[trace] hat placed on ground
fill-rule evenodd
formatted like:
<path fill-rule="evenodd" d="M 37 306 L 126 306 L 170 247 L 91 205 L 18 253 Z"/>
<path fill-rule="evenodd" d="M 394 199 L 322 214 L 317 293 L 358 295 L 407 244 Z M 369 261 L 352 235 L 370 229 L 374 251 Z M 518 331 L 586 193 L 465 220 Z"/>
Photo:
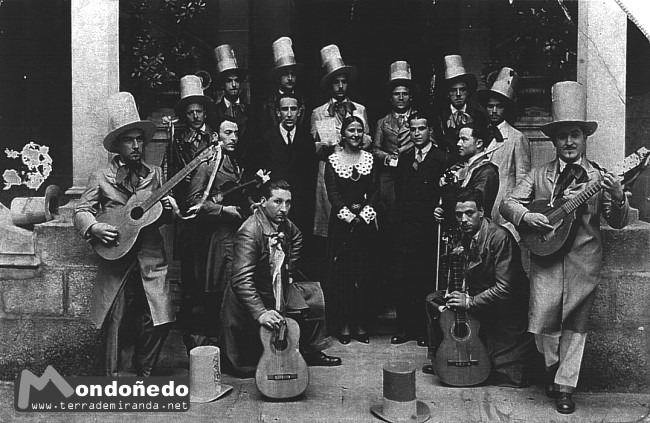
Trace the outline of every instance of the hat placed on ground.
<path fill-rule="evenodd" d="M 183 116 L 188 105 L 193 104 L 201 104 L 206 109 L 210 109 L 214 104 L 211 98 L 203 94 L 202 80 L 199 76 L 193 75 L 187 75 L 180 79 L 180 94 L 181 98 L 174 106 L 175 112 L 177 116 Z"/>
<path fill-rule="evenodd" d="M 199 346 L 190 350 L 190 402 L 203 403 L 213 401 L 219 398 L 231 390 L 233 386 L 221 384 L 220 353 L 220 349 L 215 346 Z"/>
<path fill-rule="evenodd" d="M 59 207 L 67 203 L 67 200 L 57 185 L 51 185 L 46 188 L 44 197 L 17 197 L 12 200 L 10 207 L 12 222 L 17 226 L 29 225 L 42 223 L 53 220 L 58 211 Z"/>
<path fill-rule="evenodd" d="M 474 74 L 467 73 L 463 64 L 462 57 L 459 55 L 448 55 L 444 57 L 445 63 L 445 81 L 448 87 L 458 82 L 465 82 L 470 92 L 474 92 L 477 88 L 478 82 Z"/>
<path fill-rule="evenodd" d="M 411 71 L 410 66 L 407 61 L 396 61 L 390 65 L 390 71 L 389 80 L 387 84 L 388 89 L 391 90 L 398 86 L 405 86 L 409 88 L 412 92 L 417 92 L 419 87 L 416 83 L 412 81 Z"/>
<path fill-rule="evenodd" d="M 540 128 L 543 133 L 552 138 L 559 127 L 568 124 L 574 124 L 582 127 L 586 136 L 590 136 L 596 131 L 598 124 L 596 121 L 586 121 L 586 93 L 583 85 L 574 81 L 563 81 L 554 84 L 551 91 L 552 95 L 552 114 L 553 122 L 544 125 Z"/>
<path fill-rule="evenodd" d="M 503 67 L 498 74 L 496 79 L 490 89 L 479 90 L 476 95 L 484 107 L 491 97 L 497 97 L 504 101 L 508 107 L 514 106 L 516 99 L 516 89 L 518 82 L 518 77 L 515 71 L 511 68 L 507 67 Z"/>
<path fill-rule="evenodd" d="M 408 422 L 419 423 L 424 422 L 429 419 L 430 415 L 429 407 L 425 403 L 416 400 L 415 389 L 416 391 L 415 372 L 415 367 L 409 363 L 403 362 L 393 362 L 385 365 L 383 369 L 383 401 L 381 405 L 375 405 L 370 407 L 370 411 L 379 418 L 392 423 L 397 422 Z"/>
<path fill-rule="evenodd" d="M 301 71 L 303 67 L 302 63 L 297 63 L 293 51 L 291 38 L 287 37 L 281 37 L 274 41 L 272 45 L 274 60 L 274 68 L 270 71 L 274 75 L 279 75 L 283 72 L 293 69 L 297 71 Z"/>
<path fill-rule="evenodd" d="M 217 65 L 217 72 L 216 79 L 219 79 L 224 76 L 226 72 L 235 71 L 241 78 L 247 73 L 247 69 L 239 67 L 233 50 L 231 46 L 226 43 L 215 48 L 213 51 Z"/>
<path fill-rule="evenodd" d="M 118 153 L 114 143 L 117 137 L 123 133 L 133 129 L 141 129 L 144 133 L 145 143 L 148 143 L 153 137 L 156 131 L 156 126 L 153 122 L 146 120 L 140 120 L 135 101 L 132 95 L 128 92 L 119 92 L 108 98 L 107 105 L 109 119 L 109 134 L 104 138 L 103 143 L 105 149 L 110 152 L 114 153 Z"/>
<path fill-rule="evenodd" d="M 332 79 L 342 74 L 348 74 L 349 80 L 355 80 L 357 73 L 357 68 L 354 66 L 346 66 L 341 56 L 338 46 L 332 44 L 324 47 L 320 50 L 322 62 L 322 66 L 325 70 L 325 75 L 321 78 L 320 83 L 322 87 L 326 87 Z"/>

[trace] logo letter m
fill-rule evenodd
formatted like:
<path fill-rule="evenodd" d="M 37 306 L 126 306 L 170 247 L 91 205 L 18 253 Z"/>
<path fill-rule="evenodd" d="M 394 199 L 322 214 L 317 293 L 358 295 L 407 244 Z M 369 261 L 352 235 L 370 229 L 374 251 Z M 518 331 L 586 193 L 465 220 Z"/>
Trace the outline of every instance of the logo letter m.
<path fill-rule="evenodd" d="M 26 409 L 29 404 L 30 389 L 32 386 L 39 391 L 43 390 L 47 383 L 51 381 L 67 399 L 74 394 L 74 390 L 71 386 L 52 366 L 48 366 L 41 377 L 36 376 L 30 371 L 26 369 L 22 371 L 19 383 L 19 390 L 17 404 L 18 408 L 22 409 Z"/>

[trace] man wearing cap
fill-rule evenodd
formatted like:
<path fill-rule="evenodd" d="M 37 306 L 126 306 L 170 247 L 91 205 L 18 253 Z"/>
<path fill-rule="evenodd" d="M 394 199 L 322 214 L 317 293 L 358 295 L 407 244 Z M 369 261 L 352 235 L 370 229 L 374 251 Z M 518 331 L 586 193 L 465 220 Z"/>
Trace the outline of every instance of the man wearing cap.
<path fill-rule="evenodd" d="M 178 231 L 181 268 L 181 281 L 183 289 L 183 298 L 180 315 L 183 327 L 183 341 L 188 351 L 196 346 L 210 344 L 206 330 L 205 308 L 203 304 L 204 295 L 203 290 L 206 272 L 208 236 L 204 222 L 199 219 L 180 220 Z M 194 75 L 187 75 L 180 79 L 181 98 L 174 106 L 176 114 L 182 119 L 186 126 L 185 130 L 176 134 L 167 155 L 169 167 L 168 179 L 174 175 L 190 162 L 202 151 L 210 145 L 217 136 L 206 122 L 207 118 L 214 107 L 212 99 L 204 95 L 201 78 Z M 180 182 L 174 190 L 174 196 L 178 200 L 182 214 L 192 206 L 189 196 L 191 173 L 185 180 Z"/>
<path fill-rule="evenodd" d="M 300 337 L 299 348 L 307 364 L 311 366 L 337 366 L 341 364 L 341 358 L 326 355 L 323 351 L 329 346 L 331 339 L 325 334 L 325 305 L 322 290 L 318 282 L 293 282 L 302 247 L 302 235 L 297 227 L 287 218 L 292 202 L 291 186 L 284 180 L 274 180 L 263 185 L 261 204 L 242 225 L 235 235 L 231 282 L 227 286 L 224 300 L 221 320 L 223 327 L 220 343 L 227 371 L 242 377 L 249 377 L 254 373 L 263 349 L 259 335 L 260 325 L 270 329 L 279 329 L 285 317 L 276 308 L 275 288 L 274 283 L 282 283 L 285 300 L 285 310 L 300 326 Z"/>
<path fill-rule="evenodd" d="M 500 183 L 499 189 L 493 210 L 488 212 L 493 220 L 497 223 L 508 228 L 518 241 L 519 236 L 512 223 L 505 220 L 498 211 L 502 199 L 506 198 L 520 180 L 530 171 L 531 163 L 531 151 L 529 141 L 525 135 L 510 125 L 506 118 L 514 115 L 516 106 L 515 99 L 515 94 L 517 79 L 517 75 L 513 69 L 504 66 L 500 71 L 490 90 L 479 90 L 477 94 L 478 99 L 488 112 L 488 116 L 490 123 L 488 128 L 489 136 L 492 140 L 486 152 L 490 161 L 498 166 Z"/>
<path fill-rule="evenodd" d="M 426 346 L 426 322 L 423 304 L 424 300 L 434 285 L 437 255 L 436 240 L 439 226 L 434 217 L 434 211 L 442 194 L 439 182 L 450 160 L 447 154 L 433 144 L 430 125 L 431 120 L 429 116 L 415 112 L 409 115 L 409 138 L 415 147 L 400 156 L 397 167 L 396 180 L 397 239 L 398 253 L 392 258 L 397 260 L 401 271 L 395 285 L 395 291 L 398 333 L 390 339 L 392 344 L 400 344 L 415 338 L 420 346 Z"/>
<path fill-rule="evenodd" d="M 239 129 L 239 139 L 236 155 L 239 159 L 250 160 L 251 148 L 248 136 L 247 127 L 250 107 L 241 97 L 243 85 L 247 74 L 247 69 L 238 66 L 234 51 L 230 45 L 226 44 L 218 46 L 213 50 L 217 65 L 217 74 L 215 79 L 218 85 L 223 92 L 223 96 L 221 100 L 216 103 L 216 112 L 214 121 L 210 120 L 210 122 L 213 127 L 227 117 L 235 120 Z"/>
<path fill-rule="evenodd" d="M 503 216 L 517 226 L 526 225 L 533 229 L 545 231 L 552 229 L 545 215 L 528 211 L 526 206 L 534 200 L 543 200 L 555 205 L 556 199 L 572 199 L 591 182 L 601 181 L 604 190 L 593 196 L 579 208 L 572 229 L 573 233 L 561 250 L 548 256 L 541 256 L 531 253 L 530 264 L 531 288 L 529 331 L 534 334 L 538 350 L 544 355 L 548 379 L 546 389 L 547 395 L 556 399 L 556 411 L 566 414 L 574 413 L 575 407 L 572 394 L 577 385 L 591 311 L 594 302 L 602 264 L 602 243 L 599 224 L 601 216 L 614 228 L 623 228 L 628 222 L 629 207 L 620 182 L 614 174 L 603 170 L 585 157 L 587 137 L 596 131 L 598 122 L 586 120 L 586 96 L 584 87 L 575 81 L 557 82 L 552 89 L 552 103 L 553 121 L 540 129 L 553 140 L 557 156 L 555 160 L 535 168 L 519 182 L 509 197 L 502 202 L 500 210 Z"/>
<path fill-rule="evenodd" d="M 285 94 L 289 94 L 297 98 L 301 104 L 296 126 L 300 127 L 306 115 L 304 98 L 296 92 L 296 86 L 299 74 L 304 66 L 300 63 L 297 63 L 294 54 L 292 46 L 292 40 L 288 37 L 279 37 L 272 45 L 274 60 L 274 68 L 270 71 L 271 76 L 278 84 L 276 92 L 263 103 L 262 119 L 260 131 L 263 135 L 269 129 L 276 128 L 281 122 L 278 116 L 278 104 L 280 97 Z"/>
<path fill-rule="evenodd" d="M 90 319 L 98 329 L 105 325 L 106 349 L 105 373 L 109 376 L 118 376 L 120 360 L 119 332 L 127 314 L 137 313 L 136 338 L 132 362 L 135 372 L 140 376 L 149 376 L 152 372 L 169 329 L 167 323 L 175 321 L 169 283 L 166 278 L 167 264 L 163 241 L 157 225 L 142 227 L 134 247 L 122 258 L 110 261 L 100 258 L 97 276 L 92 293 Z M 75 227 L 84 239 L 94 238 L 106 245 L 114 244 L 118 239 L 119 231 L 114 225 L 97 221 L 102 214 L 119 213 L 133 194 L 149 195 L 162 186 L 163 177 L 161 168 L 144 162 L 141 158 L 144 144 L 151 140 L 156 130 L 154 122 L 140 121 L 134 99 L 130 93 L 119 92 L 108 99 L 109 124 L 113 127 L 103 142 L 106 151 L 115 154 L 107 166 L 93 172 L 75 210 L 73 218 Z M 167 215 L 171 216 L 170 210 L 177 205 L 171 196 L 162 200 Z"/>
<path fill-rule="evenodd" d="M 364 106 L 349 99 L 347 94 L 350 83 L 356 79 L 357 70 L 355 66 L 346 66 L 336 45 L 329 45 L 321 49 L 322 64 L 326 73 L 321 79 L 320 83 L 322 88 L 330 92 L 330 99 L 324 104 L 313 110 L 311 117 L 311 133 L 315 141 L 315 147 L 320 159 L 317 181 L 314 223 L 314 235 L 327 238 L 329 217 L 331 206 L 327 197 L 324 178 L 325 162 L 328 156 L 338 145 L 341 139 L 340 131 L 343 120 L 348 116 L 352 115 L 359 116 L 364 121 L 364 147 L 368 148 L 371 144 L 366 110 Z"/>
<path fill-rule="evenodd" d="M 485 111 L 470 101 L 475 93 L 478 84 L 475 75 L 468 73 L 463 64 L 461 56 L 457 55 L 449 55 L 444 57 L 445 65 L 445 76 L 444 87 L 449 102 L 445 102 L 443 109 L 437 113 L 437 120 L 434 129 L 435 140 L 441 148 L 452 154 L 457 153 L 456 144 L 458 137 L 458 130 L 462 124 L 475 122 L 482 126 L 487 126 L 487 119 Z"/>
<path fill-rule="evenodd" d="M 454 214 L 462 235 L 452 246 L 456 254 L 461 254 L 465 268 L 463 281 L 466 285 L 466 291 L 434 291 L 426 299 L 429 333 L 429 358 L 434 360 L 442 335 L 438 319 L 440 312 L 449 307 L 469 311 L 480 323 L 479 337 L 485 345 L 490 358 L 491 372 L 488 380 L 490 384 L 520 387 L 530 385 L 528 366 L 534 339 L 526 332 L 529 294 L 529 281 L 522 266 L 519 246 L 509 231 L 485 217 L 481 191 L 469 188 L 461 188 L 456 193 Z M 423 372 L 433 374 L 435 368 L 430 365 L 423 367 Z"/>

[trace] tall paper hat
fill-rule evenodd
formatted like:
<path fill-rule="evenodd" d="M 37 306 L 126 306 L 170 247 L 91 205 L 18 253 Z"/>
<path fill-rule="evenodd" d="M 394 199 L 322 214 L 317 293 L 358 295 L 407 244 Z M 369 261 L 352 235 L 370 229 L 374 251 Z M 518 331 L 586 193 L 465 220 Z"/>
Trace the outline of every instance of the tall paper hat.
<path fill-rule="evenodd" d="M 418 85 L 414 82 L 412 80 L 410 65 L 405 61 L 396 61 L 390 65 L 390 69 L 389 80 L 387 84 L 388 89 L 391 90 L 398 86 L 405 86 L 409 88 L 413 92 L 418 91 Z"/>
<path fill-rule="evenodd" d="M 322 48 L 320 52 L 321 53 L 322 65 L 325 71 L 325 75 L 321 78 L 320 83 L 322 87 L 326 87 L 332 79 L 342 74 L 348 74 L 350 80 L 355 80 L 357 73 L 357 68 L 354 66 L 346 66 L 343 60 L 338 46 L 332 44 Z"/>
<path fill-rule="evenodd" d="M 512 68 L 507 67 L 503 67 L 498 74 L 496 79 L 490 89 L 479 90 L 476 95 L 484 107 L 491 97 L 497 97 L 506 102 L 508 107 L 514 106 L 516 99 L 516 90 L 518 83 L 518 76 Z"/>
<path fill-rule="evenodd" d="M 202 80 L 199 76 L 193 75 L 187 75 L 180 79 L 180 94 L 181 98 L 174 106 L 176 116 L 183 116 L 188 105 L 197 103 L 203 105 L 204 109 L 211 109 L 214 104 L 211 98 L 203 94 Z"/>
<path fill-rule="evenodd" d="M 574 81 L 562 81 L 554 84 L 551 91 L 552 97 L 552 112 L 553 122 L 544 125 L 540 128 L 543 133 L 552 138 L 559 127 L 568 124 L 574 124 L 582 127 L 586 136 L 591 136 L 596 130 L 599 124 L 595 121 L 588 121 L 586 110 L 586 93 L 583 85 Z"/>
<path fill-rule="evenodd" d="M 215 346 L 199 346 L 190 350 L 190 402 L 203 403 L 213 401 L 219 398 L 232 390 L 232 386 L 221 383 L 220 354 L 220 349 Z"/>
<path fill-rule="evenodd" d="M 421 401 L 416 400 L 416 394 L 415 367 L 409 363 L 403 362 L 396 362 L 386 364 L 383 369 L 383 399 L 382 404 L 371 406 L 370 412 L 379 418 L 392 423 L 399 422 L 405 422 L 420 423 L 424 422 L 430 418 L 430 411 L 428 406 Z"/>
<path fill-rule="evenodd" d="M 118 135 L 133 129 L 140 129 L 144 132 L 145 144 L 149 142 L 153 137 L 156 131 L 156 126 L 153 122 L 146 120 L 140 120 L 135 101 L 132 95 L 128 92 L 119 92 L 108 98 L 107 105 L 109 119 L 109 134 L 104 138 L 103 143 L 105 149 L 110 152 L 114 153 L 118 153 L 114 143 Z"/>
<path fill-rule="evenodd" d="M 213 50 L 217 66 L 217 74 L 216 79 L 221 78 L 226 72 L 235 71 L 241 78 L 245 75 L 247 71 L 246 69 L 238 66 L 234 51 L 231 46 L 227 44 L 224 44 L 217 47 Z"/>
<path fill-rule="evenodd" d="M 17 197 L 12 200 L 10 207 L 11 218 L 14 225 L 19 226 L 29 225 L 43 223 L 54 219 L 58 214 L 59 207 L 67 203 L 67 199 L 63 194 L 58 186 L 54 185 L 50 185 L 46 188 L 44 197 Z"/>
<path fill-rule="evenodd" d="M 303 67 L 302 63 L 297 63 L 293 51 L 291 38 L 287 37 L 281 37 L 273 42 L 272 46 L 274 61 L 274 68 L 270 71 L 274 75 L 279 75 L 283 72 L 292 68 L 297 71 L 301 71 Z"/>
<path fill-rule="evenodd" d="M 448 55 L 444 57 L 445 65 L 445 79 L 447 86 L 450 86 L 457 82 L 465 82 L 470 92 L 474 92 L 477 88 L 478 82 L 475 75 L 467 72 L 463 64 L 462 57 L 459 55 Z"/>

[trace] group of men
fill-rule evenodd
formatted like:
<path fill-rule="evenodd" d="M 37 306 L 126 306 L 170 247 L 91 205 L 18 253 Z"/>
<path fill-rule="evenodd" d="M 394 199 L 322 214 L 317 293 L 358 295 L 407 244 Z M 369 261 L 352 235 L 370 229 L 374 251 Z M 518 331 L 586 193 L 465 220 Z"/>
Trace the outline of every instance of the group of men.
<path fill-rule="evenodd" d="M 629 209 L 620 182 L 585 158 L 586 138 L 596 130 L 596 123 L 586 120 L 583 87 L 574 82 L 557 83 L 553 89 L 553 122 L 541 128 L 555 143 L 557 159 L 532 170 L 529 140 L 505 120 L 515 112 L 516 72 L 503 67 L 489 89 L 477 91 L 477 78 L 465 70 L 460 55 L 446 56 L 444 85 L 448 101 L 444 107 L 425 114 L 414 109 L 414 97 L 419 91 L 406 61 L 392 63 L 386 88 L 393 110 L 377 122 L 375 136 L 371 138 L 365 106 L 348 99 L 348 89 L 358 70 L 344 63 L 337 45 L 321 49 L 324 73 L 320 86 L 330 91 L 330 99 L 312 112 L 310 126 L 305 125 L 306 103 L 295 87 L 303 66 L 296 62 L 290 38 L 282 37 L 272 44 L 278 89 L 255 114 L 240 96 L 246 74 L 229 45 L 216 47 L 217 79 L 224 97 L 217 103 L 203 93 L 200 77 L 188 75 L 181 79 L 181 97 L 174 109 L 186 126 L 171 142 L 165 159 L 168 180 L 210 147 L 215 152 L 173 188 L 172 194 L 163 197 L 164 217 L 176 215 L 181 259 L 183 341 L 188 350 L 201 345 L 220 345 L 228 372 L 250 376 L 261 353 L 258 327 L 278 328 L 285 318 L 275 308 L 274 281 L 281 280 L 288 288 L 287 312 L 301 324 L 300 349 L 309 365 L 337 366 L 342 360 L 323 353 L 330 341 L 326 331 L 325 299 L 319 284 L 298 281 L 303 236 L 326 237 L 330 209 L 323 178 L 325 155 L 339 144 L 341 121 L 352 114 L 364 121 L 364 148 L 372 152 L 379 185 L 378 207 L 379 241 L 376 254 L 394 286 L 398 331 L 390 340 L 394 345 L 414 340 L 434 357 L 441 337 L 436 321 L 441 310 L 459 308 L 475 313 L 483 324 L 481 334 L 492 361 L 492 383 L 523 386 L 529 383 L 527 364 L 533 342 L 544 357 L 548 380 L 547 394 L 555 399 L 558 412 L 573 413 L 575 406 L 571 395 L 577 383 L 588 320 L 601 265 L 600 214 L 614 227 L 625 226 Z M 132 366 L 141 376 L 152 373 L 173 316 L 162 238 L 155 224 L 142 229 L 135 247 L 117 261 L 102 260 L 92 299 L 92 322 L 107 329 L 106 373 L 117 376 L 119 361 L 118 332 L 127 310 L 136 306 L 140 314 Z M 149 195 L 163 185 L 163 170 L 142 160 L 143 146 L 154 136 L 155 124 L 140 120 L 131 94 L 119 93 L 109 100 L 112 129 L 103 144 L 114 156 L 107 168 L 94 171 L 73 217 L 81 236 L 110 245 L 119 242 L 119 226 L 102 222 L 101 215 L 124 206 L 132 195 Z M 602 180 L 605 191 L 593 197 L 579 212 L 575 232 L 560 253 L 542 257 L 531 254 L 529 274 L 524 271 L 517 227 L 523 225 L 542 230 L 550 228 L 547 218 L 526 208 L 532 200 L 571 198 L 591 181 Z M 440 279 L 439 248 L 442 231 L 459 230 L 466 257 L 465 290 L 449 292 L 442 281 L 435 293 L 432 281 Z M 283 263 L 273 263 L 275 247 L 283 251 Z"/>

